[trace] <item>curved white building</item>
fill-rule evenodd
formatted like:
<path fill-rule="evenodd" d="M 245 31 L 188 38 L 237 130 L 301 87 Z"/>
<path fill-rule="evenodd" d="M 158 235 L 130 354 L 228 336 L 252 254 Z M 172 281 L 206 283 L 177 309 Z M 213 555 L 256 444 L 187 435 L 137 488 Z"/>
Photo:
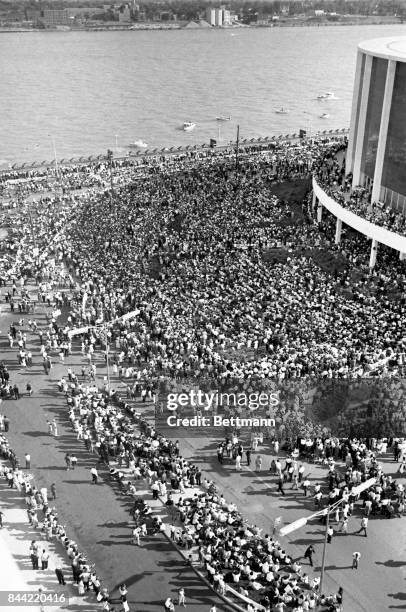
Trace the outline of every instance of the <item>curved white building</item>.
<path fill-rule="evenodd" d="M 360 186 L 371 189 L 371 204 L 378 203 L 384 207 L 390 207 L 406 216 L 406 37 L 391 37 L 369 40 L 359 44 L 358 49 L 350 129 L 345 165 L 346 175 L 353 173 L 352 188 Z M 313 181 L 313 206 L 317 213 L 317 220 L 321 222 L 323 206 L 336 217 L 336 230 L 335 243 L 340 243 L 343 222 L 371 239 L 370 268 L 375 266 L 379 244 L 384 244 L 398 251 L 402 260 L 406 260 L 406 235 L 397 233 L 375 224 L 342 206 L 334 198 L 330 197 L 314 176 Z"/>
<path fill-rule="evenodd" d="M 348 148 L 346 162 L 346 173 L 353 172 L 353 188 L 357 185 L 372 185 L 372 202 L 381 202 L 406 213 L 406 37 L 390 37 L 370 40 L 359 44 L 358 49 Z"/>

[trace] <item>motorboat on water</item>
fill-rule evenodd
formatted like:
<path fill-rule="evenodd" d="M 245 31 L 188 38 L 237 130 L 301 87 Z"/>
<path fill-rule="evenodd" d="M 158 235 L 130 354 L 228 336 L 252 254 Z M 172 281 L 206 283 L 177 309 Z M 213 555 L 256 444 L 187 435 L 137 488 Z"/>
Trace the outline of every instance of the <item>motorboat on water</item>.
<path fill-rule="evenodd" d="M 184 122 L 183 125 L 183 130 L 187 132 L 189 132 L 193 131 L 196 126 L 196 124 L 192 122 Z"/>
<path fill-rule="evenodd" d="M 130 143 L 129 147 L 132 148 L 146 149 L 148 146 L 148 144 L 144 141 L 140 139 Z"/>
<path fill-rule="evenodd" d="M 335 96 L 334 92 L 326 92 L 322 94 L 319 94 L 317 97 L 318 100 L 335 100 L 339 99 Z"/>
<path fill-rule="evenodd" d="M 218 121 L 230 121 L 231 119 L 231 115 L 230 115 L 226 117 L 224 116 L 217 116 L 216 119 Z"/>
<path fill-rule="evenodd" d="M 280 109 L 275 110 L 275 113 L 280 114 L 288 114 L 289 112 L 289 110 L 284 108 L 285 107 L 281 107 Z"/>
<path fill-rule="evenodd" d="M 331 116 L 327 113 L 323 113 L 321 116 L 320 114 L 320 118 L 323 119 L 327 119 Z"/>

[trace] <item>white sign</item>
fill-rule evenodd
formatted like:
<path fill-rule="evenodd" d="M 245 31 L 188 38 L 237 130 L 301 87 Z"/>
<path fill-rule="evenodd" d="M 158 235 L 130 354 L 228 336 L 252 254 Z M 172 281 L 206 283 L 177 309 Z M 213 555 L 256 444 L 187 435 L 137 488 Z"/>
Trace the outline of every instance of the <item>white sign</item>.
<path fill-rule="evenodd" d="M 286 526 L 281 528 L 279 532 L 281 536 L 283 536 L 287 535 L 296 530 L 306 525 L 307 523 L 307 519 L 303 517 L 290 524 L 286 525 Z"/>
<path fill-rule="evenodd" d="M 69 338 L 71 338 L 75 336 L 83 334 L 88 332 L 89 327 L 84 327 L 80 328 L 77 328 L 69 331 L 68 334 Z"/>

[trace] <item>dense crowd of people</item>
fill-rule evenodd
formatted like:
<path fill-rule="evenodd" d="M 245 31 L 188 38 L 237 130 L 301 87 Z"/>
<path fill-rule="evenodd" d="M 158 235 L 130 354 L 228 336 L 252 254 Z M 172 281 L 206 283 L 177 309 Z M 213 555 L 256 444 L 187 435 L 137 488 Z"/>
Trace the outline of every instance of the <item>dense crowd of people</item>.
<path fill-rule="evenodd" d="M 97 390 L 95 351 L 102 348 L 106 362 L 127 382 L 128 396 L 154 401 L 159 412 L 160 398 L 171 384 L 187 385 L 204 379 L 222 387 L 273 389 L 276 380 L 285 390 L 276 412 L 280 433 L 286 436 L 289 419 L 303 418 L 296 401 L 301 384 L 302 399 L 318 380 L 360 380 L 373 374 L 396 379 L 403 374 L 406 348 L 403 326 L 406 304 L 404 264 L 388 249 L 383 249 L 375 271 L 368 270 L 366 238 L 345 230 L 341 245 L 333 245 L 334 219 L 328 215 L 318 224 L 307 192 L 312 172 L 336 194 L 347 180 L 337 159 L 345 153 L 345 143 L 305 141 L 301 144 L 273 143 L 266 150 L 226 155 L 206 154 L 109 163 L 60 168 L 56 186 L 52 171 L 32 171 L 26 176 L 3 177 L 1 195 L 17 205 L 1 247 L 7 256 L 0 264 L 2 281 L 16 279 L 6 297 L 12 312 L 24 313 L 30 330 L 39 334 L 44 371 L 48 374 L 55 354 L 62 364 L 79 342 L 86 364 L 80 376 L 71 371 L 59 383 L 60 390 L 66 394 L 71 422 L 77 437 L 107 465 L 113 456 L 119 465 L 110 472 L 128 494 L 135 495 L 139 478 L 147 478 L 154 494 L 175 508 L 183 527 L 172 534 L 178 545 L 197 548 L 210 582 L 222 593 L 230 584 L 268 609 L 283 610 L 285 605 L 299 612 L 315 608 L 319 587 L 274 539 L 247 525 L 235 506 L 229 504 L 202 476 L 198 467 L 179 456 L 179 446 L 153 429 L 106 382 L 103 391 Z M 324 460 L 329 472 L 327 499 L 340 501 L 351 510 L 351 488 L 372 476 L 377 484 L 362 498 L 373 514 L 404 515 L 403 487 L 385 477 L 372 449 L 361 448 L 358 441 L 335 442 L 318 436 L 305 451 Z M 367 405 L 367 420 L 382 408 L 395 436 L 406 430 L 406 411 L 399 398 L 399 388 L 386 387 Z M 295 205 L 274 194 L 285 180 L 302 184 L 303 199 Z M 18 366 L 29 367 L 22 324 L 20 331 L 10 329 L 10 346 L 16 343 Z M 37 301 L 48 306 L 48 328 L 36 330 L 31 308 Z M 366 195 L 361 193 L 342 197 L 347 206 L 360 206 Z M 334 468 L 336 453 L 348 463 L 343 479 Z M 25 292 L 25 280 L 34 277 L 38 286 L 35 297 Z M 299 466 L 290 465 L 285 472 L 299 486 Z M 186 490 L 202 485 L 205 492 L 189 497 Z M 2 367 L 2 388 L 13 389 Z M 58 529 L 57 517 L 50 513 L 46 520 Z M 292 447 L 292 462 L 305 449 Z M 239 456 L 239 442 L 231 446 L 231 456 Z M 121 467 L 131 471 L 127 479 Z M 174 491 L 182 498 L 173 502 Z"/>
<path fill-rule="evenodd" d="M 103 162 L 87 171 L 94 180 L 84 192 L 46 197 L 22 207 L 16 215 L 7 247 L 18 245 L 13 275 L 34 275 L 40 284 L 38 299 L 61 306 L 69 304 L 72 310 L 63 329 L 53 322 L 47 340 L 54 348 L 69 342 L 68 331 L 83 325 L 95 327 L 114 321 L 105 334 L 91 328 L 83 338 L 85 354 L 89 354 L 100 341 L 114 350 L 108 355 L 132 389 L 150 395 L 156 392 L 157 380 L 164 378 L 187 381 L 206 377 L 227 384 L 231 381 L 254 380 L 361 377 L 372 374 L 403 375 L 406 346 L 401 325 L 405 307 L 405 265 L 383 249 L 379 254 L 380 263 L 372 275 L 365 265 L 368 250 L 363 237 L 347 230 L 339 246 L 332 244 L 333 220 L 326 215 L 322 224 L 316 224 L 308 197 L 296 208 L 274 195 L 275 185 L 286 179 L 305 179 L 313 172 L 323 174 L 345 150 L 344 142 L 270 145 L 268 151 L 242 154 L 237 167 L 233 156 L 179 157 L 156 158 L 146 163 L 123 162 L 114 169 L 115 191 L 95 189 L 99 179 L 106 184 L 111 168 Z M 345 257 L 345 266 L 327 269 L 316 259 L 323 250 L 336 259 Z M 67 182 L 86 173 L 86 165 L 62 170 Z M 388 299 L 388 289 L 393 285 L 401 299 Z M 71 286 L 69 291 L 60 290 L 56 277 Z M 405 426 L 405 416 L 400 408 L 399 427 Z M 275 262 L 268 257 L 277 250 L 279 256 Z M 17 307 L 24 309 L 20 295 Z M 10 295 L 10 307 L 16 298 Z"/>
<path fill-rule="evenodd" d="M 399 211 L 392 207 L 386 205 L 382 202 L 372 202 L 372 188 L 359 186 L 352 188 L 352 174 L 345 175 L 345 158 L 332 156 L 328 161 L 316 169 L 315 175 L 325 192 L 338 202 L 342 207 L 347 209 L 364 218 L 374 224 L 385 228 L 398 234 L 405 235 L 406 225 L 406 218 L 404 212 Z"/>

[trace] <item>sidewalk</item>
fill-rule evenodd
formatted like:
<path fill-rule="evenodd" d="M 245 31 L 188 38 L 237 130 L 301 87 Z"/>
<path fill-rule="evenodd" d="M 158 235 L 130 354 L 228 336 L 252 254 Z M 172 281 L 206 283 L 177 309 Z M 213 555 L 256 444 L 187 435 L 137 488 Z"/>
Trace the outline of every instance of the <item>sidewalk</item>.
<path fill-rule="evenodd" d="M 42 538 L 43 534 L 39 529 L 35 529 L 29 525 L 22 495 L 15 489 L 8 488 L 6 481 L 1 479 L 0 486 L 1 509 L 4 514 L 3 521 L 4 527 L 0 531 L 0 606 L 2 611 L 9 612 L 16 609 L 16 603 L 12 606 L 4 606 L 8 591 L 32 591 L 37 592 L 41 586 L 46 593 L 65 594 L 67 602 L 54 605 L 46 605 L 46 611 L 55 612 L 63 610 L 90 612 L 100 610 L 100 606 L 92 595 L 78 598 L 76 587 L 68 579 L 72 574 L 67 555 L 59 541 L 48 541 Z M 29 546 L 32 540 L 36 540 L 39 545 L 40 553 L 44 549 L 50 553 L 49 564 L 49 570 L 33 570 L 31 564 L 29 553 Z M 67 582 L 65 586 L 59 585 L 54 571 L 57 566 L 62 568 Z M 21 608 L 39 610 L 40 606 L 21 604 Z"/>

